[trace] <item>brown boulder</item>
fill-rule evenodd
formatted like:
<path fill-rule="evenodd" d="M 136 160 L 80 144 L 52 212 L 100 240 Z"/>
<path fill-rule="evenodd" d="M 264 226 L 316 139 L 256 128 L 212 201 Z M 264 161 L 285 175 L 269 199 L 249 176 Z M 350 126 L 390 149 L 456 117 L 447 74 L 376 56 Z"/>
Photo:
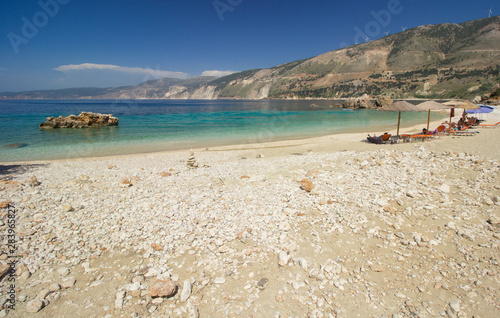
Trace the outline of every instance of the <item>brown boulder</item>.
<path fill-rule="evenodd" d="M 162 280 L 158 279 L 155 281 L 149 286 L 148 291 L 148 295 L 151 297 L 170 297 L 174 295 L 177 291 L 177 285 L 174 284 L 170 279 L 168 280 Z"/>
<path fill-rule="evenodd" d="M 163 251 L 163 247 L 155 243 L 152 243 L 151 245 L 154 251 Z"/>
<path fill-rule="evenodd" d="M 311 192 L 314 188 L 315 187 L 314 185 L 309 179 L 305 178 L 306 179 L 301 180 L 301 187 L 304 191 L 309 192 Z"/>
<path fill-rule="evenodd" d="M 9 204 L 13 202 L 10 200 L 6 200 L 8 201 L 4 201 L 0 202 L 0 208 L 8 208 Z"/>

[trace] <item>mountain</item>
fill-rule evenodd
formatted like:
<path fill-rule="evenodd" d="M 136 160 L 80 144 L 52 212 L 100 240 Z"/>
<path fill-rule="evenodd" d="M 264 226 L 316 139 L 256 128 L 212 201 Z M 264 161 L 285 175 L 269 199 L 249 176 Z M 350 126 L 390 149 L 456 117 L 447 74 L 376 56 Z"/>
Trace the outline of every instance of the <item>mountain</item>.
<path fill-rule="evenodd" d="M 414 28 L 373 41 L 325 53 L 314 57 L 296 61 L 265 69 L 254 69 L 232 74 L 221 78 L 205 77 L 198 77 L 186 80 L 172 79 L 164 79 L 149 81 L 136 86 L 104 89 L 77 89 L 50 91 L 52 93 L 29 92 L 14 94 L 0 94 L 10 98 L 78 98 L 137 99 L 148 98 L 157 99 L 263 99 L 267 98 L 288 99 L 315 98 L 345 98 L 367 94 L 374 96 L 383 95 L 393 98 L 468 98 L 489 93 L 492 86 L 500 81 L 500 17 L 493 17 L 457 24 L 426 25 Z"/>
<path fill-rule="evenodd" d="M 199 76 L 185 80 L 172 78 L 164 78 L 145 82 L 135 86 L 130 86 L 111 88 L 73 88 L 54 90 L 46 90 L 22 92 L 15 93 L 11 92 L 0 93 L 0 99 L 92 99 L 157 99 L 168 98 L 169 95 L 199 87 L 204 84 L 214 80 L 217 77 Z"/>
<path fill-rule="evenodd" d="M 472 97 L 490 92 L 492 86 L 500 81 L 500 16 L 456 24 L 425 25 L 373 41 L 333 51 L 314 57 L 288 63 L 267 69 L 256 69 L 230 75 L 216 80 L 173 97 L 185 98 L 189 94 L 196 97 L 205 92 L 204 98 L 246 98 L 250 99 L 267 98 L 345 98 L 365 94 L 374 95 L 384 95 L 394 98 L 409 98 L 413 97 L 430 98 L 459 98 Z"/>

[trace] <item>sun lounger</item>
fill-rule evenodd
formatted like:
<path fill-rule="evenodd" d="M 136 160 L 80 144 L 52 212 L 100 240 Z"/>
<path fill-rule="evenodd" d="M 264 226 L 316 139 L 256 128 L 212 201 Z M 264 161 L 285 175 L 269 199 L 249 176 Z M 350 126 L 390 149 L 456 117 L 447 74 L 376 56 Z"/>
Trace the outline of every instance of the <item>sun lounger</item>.
<path fill-rule="evenodd" d="M 389 142 L 391 138 L 391 135 L 389 134 L 382 134 L 384 135 L 376 136 L 372 136 L 368 135 L 367 139 L 369 143 L 381 144 Z"/>
<path fill-rule="evenodd" d="M 401 138 L 403 141 L 404 142 L 411 142 L 411 141 L 419 139 L 423 141 L 428 140 L 429 140 L 435 137 L 433 134 L 403 134 L 402 133 Z"/>
<path fill-rule="evenodd" d="M 439 126 L 438 126 L 434 133 L 436 135 L 444 135 L 448 133 L 448 130 L 446 126 L 445 125 L 441 125 Z"/>
<path fill-rule="evenodd" d="M 477 126 L 484 127 L 495 127 L 499 125 L 500 123 L 500 122 L 495 123 L 497 124 L 480 124 Z"/>
<path fill-rule="evenodd" d="M 421 139 L 422 141 L 429 140 L 432 138 L 434 138 L 434 135 L 429 135 L 420 134 L 416 135 L 412 135 L 409 137 L 413 140 L 414 139 Z"/>

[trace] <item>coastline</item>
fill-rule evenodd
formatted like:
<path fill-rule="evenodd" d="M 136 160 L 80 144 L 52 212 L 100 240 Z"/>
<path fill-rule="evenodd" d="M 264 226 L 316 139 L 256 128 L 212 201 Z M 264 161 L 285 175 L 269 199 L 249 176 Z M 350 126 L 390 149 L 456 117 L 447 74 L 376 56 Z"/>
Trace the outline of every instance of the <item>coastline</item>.
<path fill-rule="evenodd" d="M 325 150 L 328 148 L 325 144 L 332 142 L 336 143 L 343 150 L 354 150 L 358 151 L 370 149 L 371 145 L 364 142 L 368 134 L 382 134 L 387 131 L 392 134 L 396 134 L 396 127 L 391 129 L 376 131 L 368 131 L 353 133 L 341 133 L 322 136 L 308 137 L 299 137 L 282 140 L 253 143 L 240 143 L 211 147 L 207 148 L 211 151 L 246 150 L 252 150 L 256 151 L 265 149 L 299 147 L 308 145 L 315 145 L 320 148 Z M 27 164 L 36 164 L 66 161 L 93 160 L 119 158 L 141 156 L 151 154 L 177 154 L 189 152 L 191 149 L 196 152 L 206 151 L 207 147 L 194 147 L 181 149 L 162 151 L 142 151 L 137 148 L 137 152 L 129 149 L 126 153 L 111 155 L 93 156 L 77 158 L 47 159 L 45 160 L 25 160 L 0 162 L 0 165 Z M 401 132 L 410 133 L 417 133 L 427 124 L 419 124 L 406 127 L 401 126 Z M 437 127 L 443 120 L 430 121 L 430 127 Z"/>
<path fill-rule="evenodd" d="M 499 128 L 478 128 L 480 134 L 468 137 L 444 136 L 431 141 L 380 145 L 365 143 L 365 133 L 334 135 L 298 140 L 194 150 L 198 169 L 189 168 L 189 151 L 181 151 L 1 165 L 0 202 L 16 211 L 16 231 L 20 256 L 16 271 L 16 316 L 44 318 L 73 315 L 75 306 L 79 309 L 77 317 L 102 316 L 125 317 L 137 313 L 142 316 L 237 317 L 252 314 L 260 317 L 328 315 L 347 317 L 365 316 L 368 311 L 377 316 L 436 315 L 453 309 L 462 316 L 496 316 L 500 310 L 496 275 L 498 265 L 486 261 L 498 254 L 500 235 L 500 149 L 493 144 L 500 138 Z M 177 287 L 174 296 L 152 298 L 153 286 L 164 282 Z M 422 125 L 403 129 L 403 132 L 421 131 Z"/>

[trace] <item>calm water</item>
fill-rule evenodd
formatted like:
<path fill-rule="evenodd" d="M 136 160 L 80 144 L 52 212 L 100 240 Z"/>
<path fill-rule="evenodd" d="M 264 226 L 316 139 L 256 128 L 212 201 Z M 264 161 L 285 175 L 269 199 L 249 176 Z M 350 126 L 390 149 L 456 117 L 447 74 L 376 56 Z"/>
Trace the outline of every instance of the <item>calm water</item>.
<path fill-rule="evenodd" d="M 339 108 L 326 107 L 336 103 L 331 101 L 177 101 L 170 100 L 124 101 L 103 100 L 99 101 L 64 101 L 31 100 L 27 101 L 0 101 L 0 162 L 30 160 L 71 158 L 158 151 L 174 150 L 223 145 L 262 142 L 349 132 L 378 132 L 395 127 L 397 122 L 397 113 L 366 110 L 346 111 Z M 40 130 L 37 126 L 51 116 L 78 114 L 82 111 L 88 111 L 112 114 L 120 118 L 119 126 L 99 128 Z M 404 113 L 402 125 L 408 126 L 426 122 L 427 118 L 426 113 Z M 19 148 L 6 148 L 5 146 L 16 143 L 24 146 Z M 308 107 L 312 103 L 322 106 L 315 108 Z"/>

